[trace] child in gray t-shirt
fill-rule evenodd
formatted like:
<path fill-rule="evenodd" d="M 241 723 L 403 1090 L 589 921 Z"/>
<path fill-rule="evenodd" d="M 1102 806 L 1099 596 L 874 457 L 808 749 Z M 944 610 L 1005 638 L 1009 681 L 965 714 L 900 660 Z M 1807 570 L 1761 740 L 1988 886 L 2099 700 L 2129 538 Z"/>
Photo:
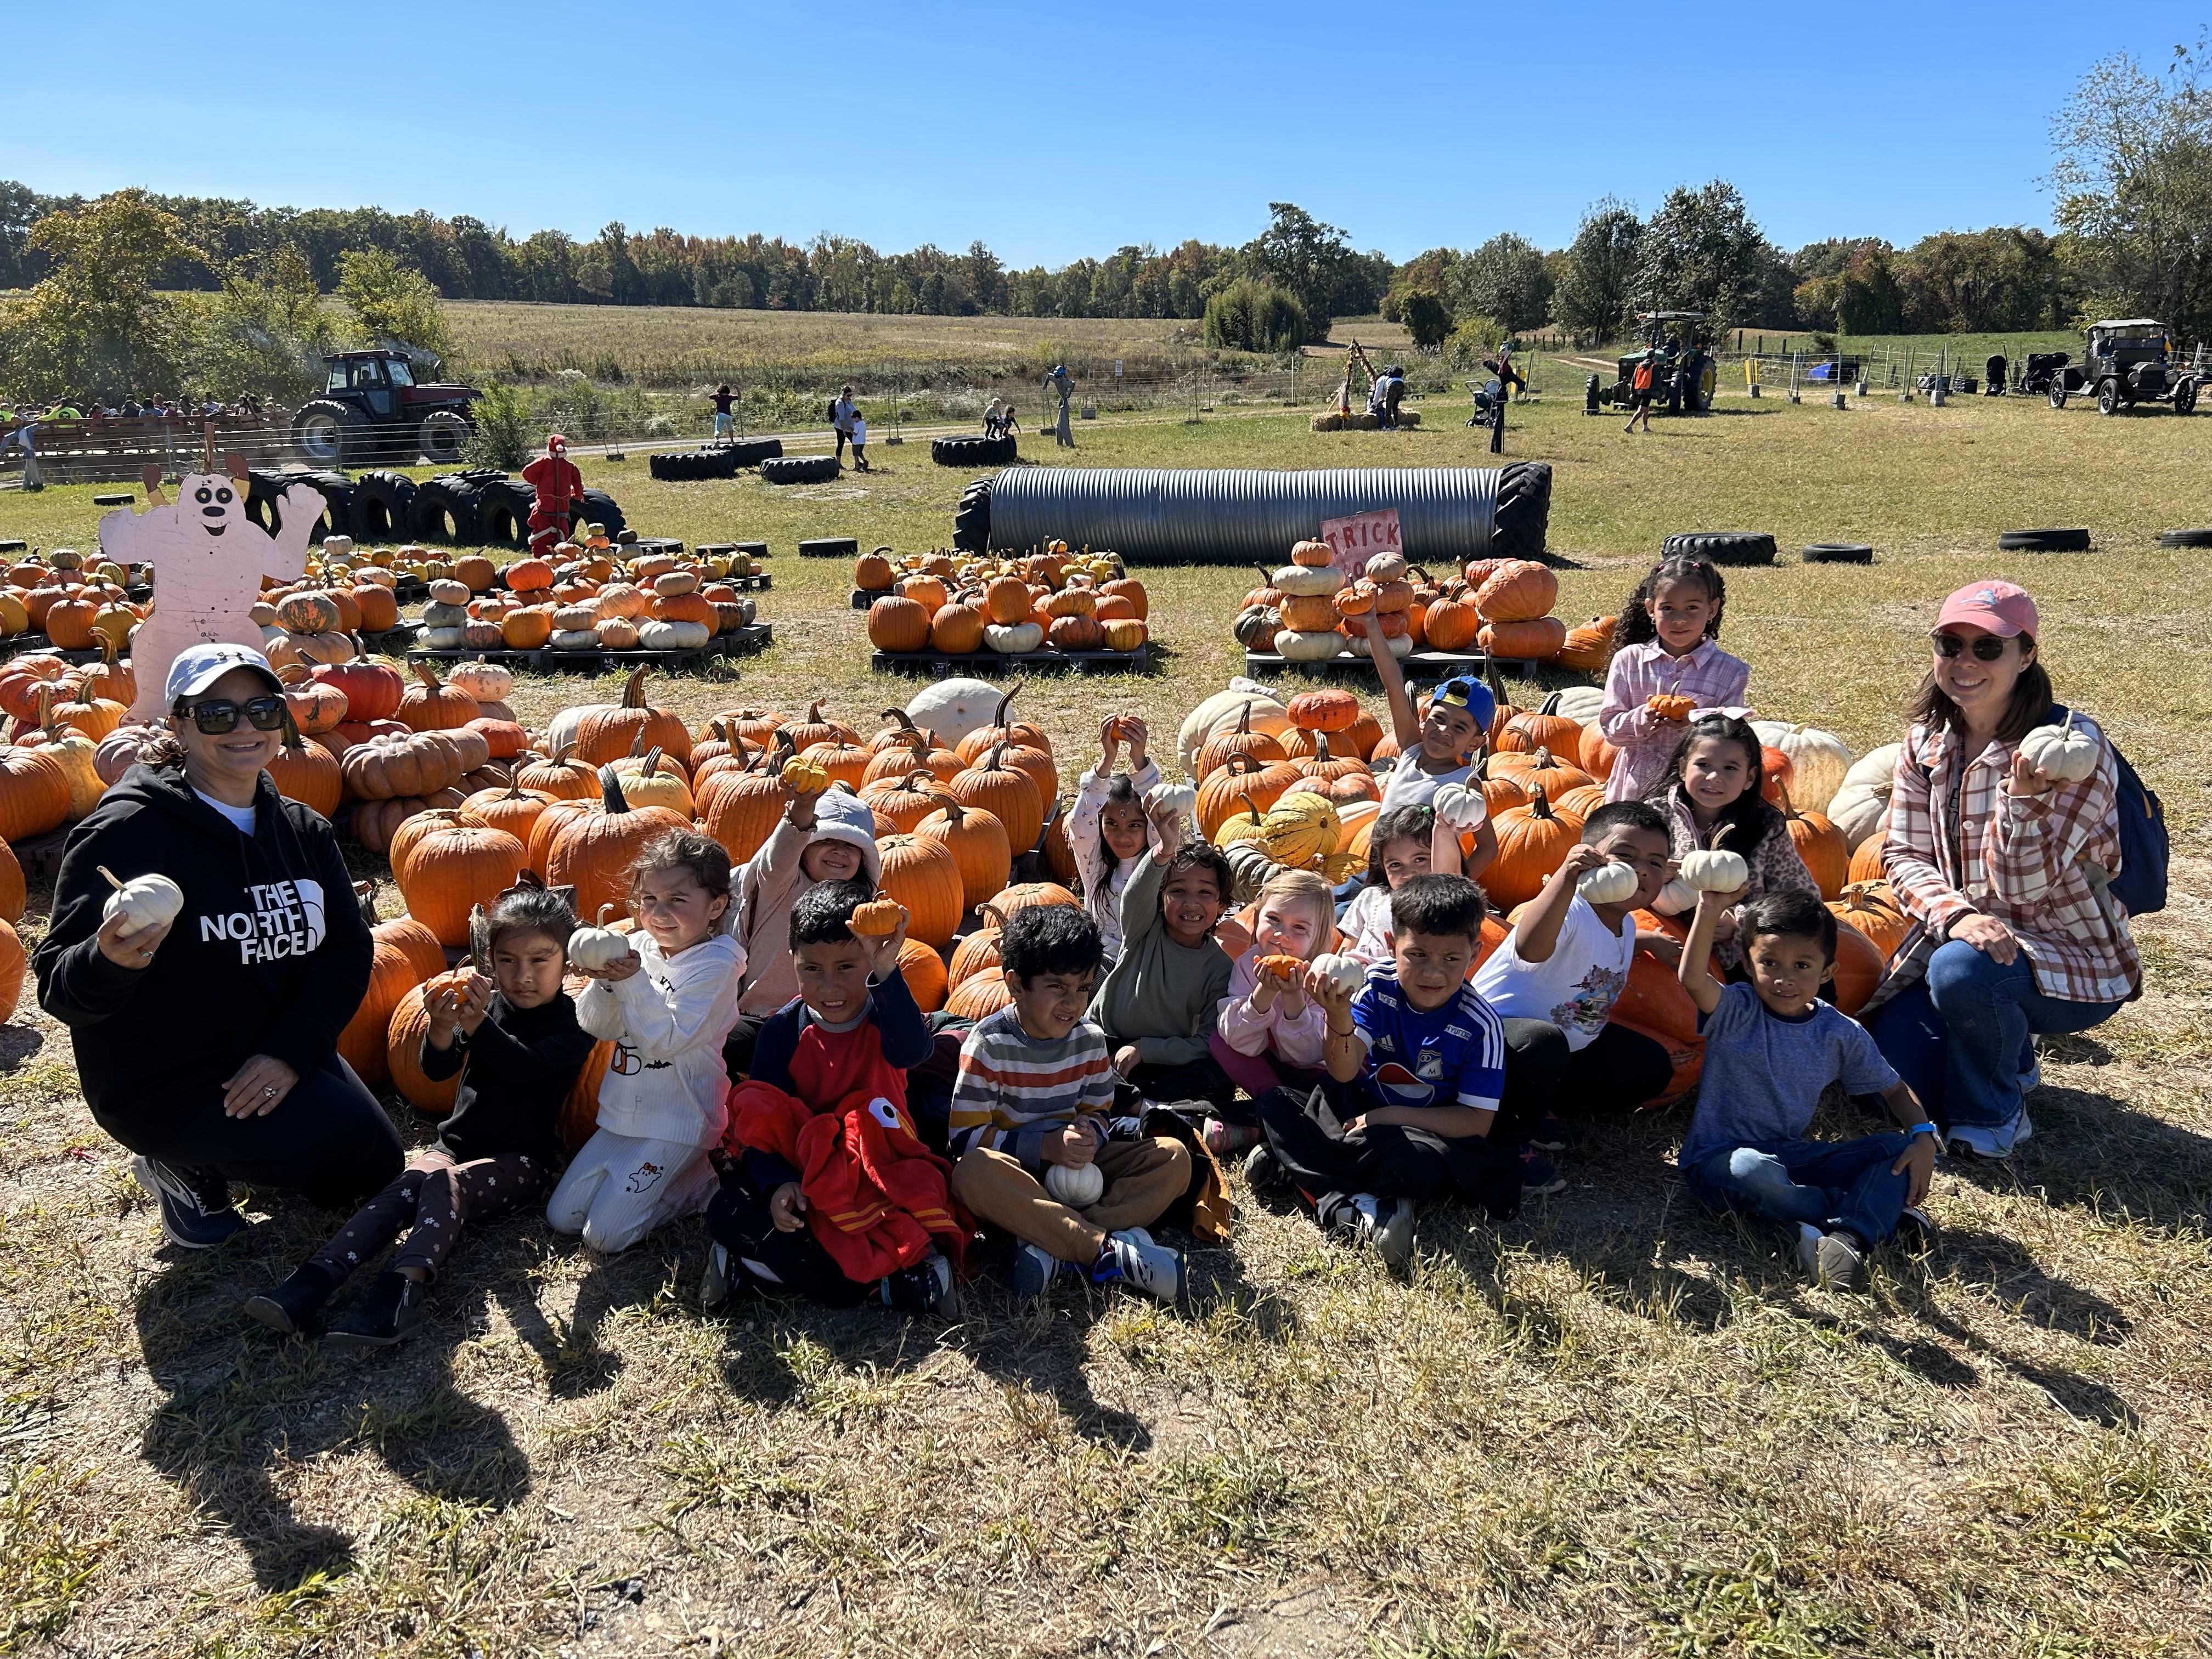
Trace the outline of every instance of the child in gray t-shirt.
<path fill-rule="evenodd" d="M 1702 891 L 1677 974 L 1698 1007 L 1705 1048 L 1695 1114 L 1678 1159 L 1689 1185 L 1708 1204 L 1796 1224 L 1800 1263 L 1820 1281 L 1849 1286 L 1858 1283 L 1866 1251 L 1896 1232 L 1902 1217 L 1930 1231 L 1917 1207 L 1925 1197 L 1936 1152 L 1936 1130 L 1863 1027 L 1818 996 L 1833 966 L 1838 922 L 1815 894 L 1792 889 L 1770 893 L 1744 907 L 1739 919 L 1751 984 L 1722 985 L 1710 972 L 1709 957 L 1717 917 L 1741 897 L 1742 888 L 1729 892 Z M 1852 1094 L 1881 1093 L 1904 1130 L 1840 1142 L 1810 1141 L 1803 1138 L 1824 1089 L 1836 1080 Z"/>

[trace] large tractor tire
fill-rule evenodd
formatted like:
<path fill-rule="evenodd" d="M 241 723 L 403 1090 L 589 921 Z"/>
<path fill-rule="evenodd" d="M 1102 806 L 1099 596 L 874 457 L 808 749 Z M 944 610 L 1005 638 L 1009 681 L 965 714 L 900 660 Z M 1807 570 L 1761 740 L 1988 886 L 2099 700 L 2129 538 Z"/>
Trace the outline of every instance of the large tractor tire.
<path fill-rule="evenodd" d="M 353 489 L 348 532 L 359 542 L 385 544 L 405 538 L 409 533 L 409 511 L 417 488 L 413 481 L 395 471 L 373 471 L 361 474 Z"/>
<path fill-rule="evenodd" d="M 990 551 L 990 499 L 991 480 L 987 478 L 972 483 L 963 494 L 955 513 L 953 545 L 957 550 L 981 554 Z"/>
<path fill-rule="evenodd" d="M 305 404 L 293 417 L 293 440 L 313 466 L 334 469 L 361 463 L 373 446 L 374 433 L 362 412 L 348 404 L 328 399 L 316 399 Z"/>
<path fill-rule="evenodd" d="M 1802 552 L 1802 562 L 1812 563 L 1871 564 L 1874 561 L 1874 550 L 1870 544 L 1815 543 L 1805 545 Z"/>
<path fill-rule="evenodd" d="M 732 457 L 735 468 L 741 469 L 757 467 L 762 461 L 781 458 L 783 453 L 781 440 L 775 438 L 738 440 L 725 446 Z"/>
<path fill-rule="evenodd" d="M 837 458 L 833 454 L 823 456 L 786 457 L 762 461 L 757 473 L 763 483 L 778 485 L 823 483 L 836 480 L 841 471 Z"/>
<path fill-rule="evenodd" d="M 604 491 L 586 489 L 572 508 L 570 521 L 570 540 L 580 539 L 586 524 L 599 524 L 610 539 L 618 537 L 626 527 L 625 515 L 612 496 Z"/>
<path fill-rule="evenodd" d="M 418 541 L 477 546 L 482 539 L 478 485 L 459 475 L 443 473 L 417 487 L 408 516 L 409 532 Z"/>
<path fill-rule="evenodd" d="M 1011 434 L 1000 436 L 958 435 L 933 439 L 931 446 L 931 459 L 936 465 L 963 468 L 981 466 L 1010 465 L 1017 460 L 1016 440 Z"/>
<path fill-rule="evenodd" d="M 274 534 L 283 526 L 283 493 L 289 488 L 304 483 L 314 489 L 322 498 L 322 507 L 309 537 L 313 544 L 332 534 L 349 534 L 353 486 L 337 474 L 289 472 L 251 468 L 246 507 L 249 517 L 264 530 Z"/>
<path fill-rule="evenodd" d="M 848 537 L 830 537 L 803 539 L 797 544 L 796 551 L 800 558 L 853 558 L 858 556 L 858 538 Z"/>
<path fill-rule="evenodd" d="M 1685 532 L 1668 536 L 1662 548 L 1662 557 L 1682 556 L 1701 558 L 1715 565 L 1731 566 L 1774 565 L 1778 554 L 1773 535 L 1759 532 Z"/>
<path fill-rule="evenodd" d="M 1548 463 L 1522 461 L 1507 465 L 1499 480 L 1490 537 L 1489 556 L 1522 559 L 1540 559 L 1545 550 L 1553 470 Z"/>
<path fill-rule="evenodd" d="M 458 410 L 439 410 L 424 416 L 417 432 L 417 443 L 422 459 L 433 465 L 451 466 L 460 461 L 463 450 L 474 428 L 471 422 Z"/>
<path fill-rule="evenodd" d="M 477 485 L 479 533 L 483 544 L 518 550 L 526 547 L 529 537 L 528 520 L 535 501 L 535 491 L 528 486 L 502 478 Z"/>

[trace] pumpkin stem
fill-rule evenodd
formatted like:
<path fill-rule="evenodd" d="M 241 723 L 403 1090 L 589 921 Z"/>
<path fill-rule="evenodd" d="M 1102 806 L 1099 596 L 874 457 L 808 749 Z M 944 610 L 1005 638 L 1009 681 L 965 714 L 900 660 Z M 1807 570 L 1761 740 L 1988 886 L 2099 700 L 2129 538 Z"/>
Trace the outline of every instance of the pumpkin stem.
<path fill-rule="evenodd" d="M 626 682 L 621 704 L 625 709 L 640 709 L 647 707 L 644 700 L 643 685 L 647 670 L 647 665 L 641 665 L 634 670 Z"/>
<path fill-rule="evenodd" d="M 911 734 L 918 734 L 919 730 L 903 708 L 891 708 L 882 711 L 881 719 L 895 721 L 901 729 L 902 737 Z"/>
<path fill-rule="evenodd" d="M 1316 758 L 1317 763 L 1327 764 L 1332 758 L 1328 745 L 1328 732 L 1318 731 L 1315 735 L 1316 751 Z"/>
<path fill-rule="evenodd" d="M 753 770 L 761 755 L 766 752 L 765 748 L 749 757 L 742 738 L 732 727 L 730 732 L 729 742 L 732 757 L 738 761 L 739 771 L 749 772 Z"/>
<path fill-rule="evenodd" d="M 646 754 L 640 776 L 649 780 L 653 776 L 662 758 L 662 750 L 655 746 Z"/>
<path fill-rule="evenodd" d="M 125 884 L 118 878 L 105 865 L 96 866 L 97 872 L 108 881 L 112 888 L 119 891 Z"/>
<path fill-rule="evenodd" d="M 993 723 L 994 727 L 1003 729 L 1007 727 L 1009 706 L 1012 698 L 1023 687 L 1024 681 L 1018 677 L 1007 689 L 998 703 Z"/>
<path fill-rule="evenodd" d="M 798 751 L 795 741 L 788 731 L 779 726 L 774 733 L 779 753 L 785 759 L 796 757 Z"/>
<path fill-rule="evenodd" d="M 1005 917 L 992 902 L 986 901 L 975 907 L 976 914 L 984 918 L 988 925 L 986 931 L 1003 931 L 1005 925 Z"/>
<path fill-rule="evenodd" d="M 600 905 L 598 913 L 596 925 L 603 928 L 607 926 L 610 915 L 617 907 L 611 902 Z"/>
<path fill-rule="evenodd" d="M 1717 826 L 1709 842 L 1709 850 L 1719 850 L 1722 842 L 1726 840 L 1736 827 L 1733 821 L 1728 821 Z"/>
<path fill-rule="evenodd" d="M 601 789 L 603 811 L 609 814 L 627 813 L 630 809 L 621 788 L 619 776 L 611 763 L 599 769 L 599 779 Z"/>
<path fill-rule="evenodd" d="M 428 688 L 434 690 L 442 688 L 442 682 L 429 661 L 426 659 L 419 659 L 411 664 L 422 683 Z"/>
<path fill-rule="evenodd" d="M 638 758 L 644 753 L 644 744 L 647 728 L 641 724 L 635 732 L 632 743 L 623 758 Z"/>
<path fill-rule="evenodd" d="M 1532 818 L 1542 820 L 1553 820 L 1556 816 L 1551 810 L 1543 787 L 1540 785 L 1532 787 L 1528 805 Z"/>

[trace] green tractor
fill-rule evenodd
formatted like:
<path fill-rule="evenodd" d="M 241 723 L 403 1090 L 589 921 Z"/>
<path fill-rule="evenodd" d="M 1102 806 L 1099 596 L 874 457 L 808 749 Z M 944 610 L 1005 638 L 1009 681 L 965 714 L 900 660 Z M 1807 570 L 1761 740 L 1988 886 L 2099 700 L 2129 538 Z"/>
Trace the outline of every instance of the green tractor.
<path fill-rule="evenodd" d="M 1710 409 L 1715 391 L 1717 370 L 1703 326 L 1705 313 L 1667 311 L 1638 313 L 1653 363 L 1653 404 L 1655 414 L 1703 414 Z M 1618 359 L 1616 384 L 1601 393 L 1601 399 L 1620 409 L 1632 408 L 1634 376 L 1647 352 L 1628 352 Z"/>

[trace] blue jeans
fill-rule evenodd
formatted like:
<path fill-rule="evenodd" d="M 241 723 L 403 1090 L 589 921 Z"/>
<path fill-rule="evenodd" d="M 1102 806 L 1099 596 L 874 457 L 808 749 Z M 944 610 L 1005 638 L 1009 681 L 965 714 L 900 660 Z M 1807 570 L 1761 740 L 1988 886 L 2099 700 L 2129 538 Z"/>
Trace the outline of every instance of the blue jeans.
<path fill-rule="evenodd" d="M 2107 1019 L 2122 1004 L 2062 1000 L 2038 992 L 2026 954 L 2004 965 L 1966 941 L 1953 939 L 1935 951 L 1923 979 L 1878 1010 L 1870 1029 L 1881 1053 L 1914 1091 L 1930 1117 L 1948 1124 L 1999 1128 L 2014 1122 L 2021 1108 L 2021 1077 L 2032 1062 L 2031 1033 L 2059 1034 L 2082 1031 Z"/>
<path fill-rule="evenodd" d="M 717 437 L 729 435 L 733 428 L 733 417 L 731 414 L 717 412 L 714 417 L 714 434 Z"/>
<path fill-rule="evenodd" d="M 1849 1230 L 1869 1247 L 1891 1237 L 1904 1206 L 1909 1176 L 1891 1172 L 1891 1166 L 1909 1146 L 1909 1137 L 1893 1132 L 1841 1142 L 1772 1141 L 1723 1150 L 1684 1170 L 1686 1182 L 1697 1195 L 1716 1208 L 1759 1215 L 1773 1220 Z"/>

